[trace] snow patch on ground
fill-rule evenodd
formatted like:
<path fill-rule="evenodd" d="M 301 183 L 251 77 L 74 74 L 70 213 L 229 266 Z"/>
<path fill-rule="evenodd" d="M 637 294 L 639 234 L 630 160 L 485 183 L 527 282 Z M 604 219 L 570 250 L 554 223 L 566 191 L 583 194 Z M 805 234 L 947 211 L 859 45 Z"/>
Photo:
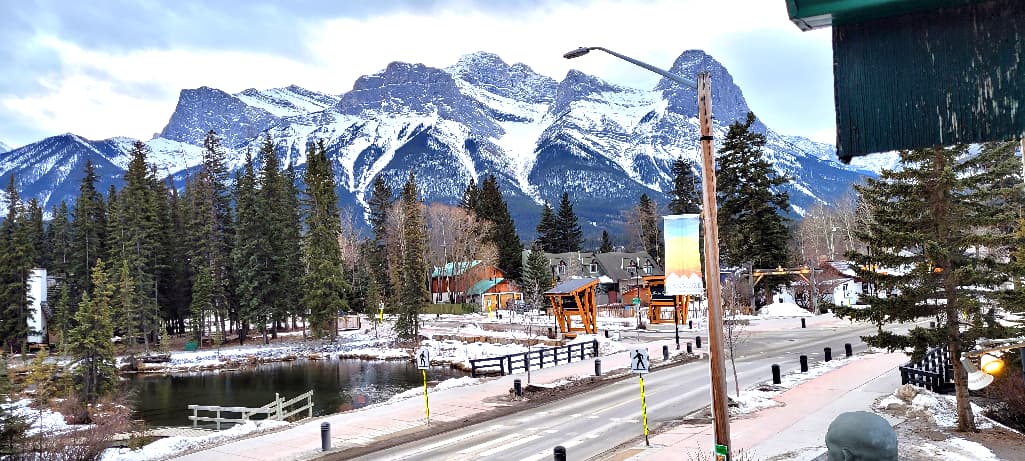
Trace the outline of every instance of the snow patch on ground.
<path fill-rule="evenodd" d="M 100 461 L 140 461 L 160 459 L 204 446 L 214 444 L 250 434 L 266 431 L 289 425 L 289 423 L 282 421 L 265 420 L 267 421 L 250 421 L 222 431 L 199 437 L 169 437 L 155 441 L 137 450 L 133 450 L 126 448 L 113 448 L 105 450 Z"/>
<path fill-rule="evenodd" d="M 26 432 L 26 436 L 32 436 L 40 434 L 60 434 L 72 431 L 80 430 L 92 427 L 91 425 L 69 425 L 66 423 L 63 415 L 57 412 L 44 408 L 32 408 L 30 399 L 20 399 L 13 402 L 0 405 L 13 416 L 20 416 L 30 425 Z"/>
<path fill-rule="evenodd" d="M 759 316 L 763 318 L 782 317 L 810 317 L 814 315 L 807 310 L 793 303 L 787 303 L 774 303 L 763 306 L 758 312 Z"/>

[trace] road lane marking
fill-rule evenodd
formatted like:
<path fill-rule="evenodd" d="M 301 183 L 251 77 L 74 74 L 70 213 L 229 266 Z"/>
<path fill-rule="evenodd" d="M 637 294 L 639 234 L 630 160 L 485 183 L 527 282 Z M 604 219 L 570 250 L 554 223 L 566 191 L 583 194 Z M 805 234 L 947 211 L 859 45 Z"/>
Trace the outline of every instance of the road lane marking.
<path fill-rule="evenodd" d="M 541 438 L 541 435 L 531 435 L 533 436 L 524 437 L 511 443 L 503 445 L 481 453 L 477 456 L 483 457 L 487 457 L 507 450 L 515 447 L 521 445 L 528 443 Z"/>
<path fill-rule="evenodd" d="M 400 460 L 405 459 L 449 445 L 490 432 L 506 427 L 502 425 L 494 425 L 483 429 L 477 430 L 458 436 L 423 446 L 409 452 L 399 454 L 389 458 L 391 460 Z"/>
<path fill-rule="evenodd" d="M 521 434 L 514 433 L 495 439 L 475 445 L 475 446 L 458 451 L 459 454 L 468 454 L 473 453 L 480 449 L 492 446 L 503 443 L 521 436 Z"/>

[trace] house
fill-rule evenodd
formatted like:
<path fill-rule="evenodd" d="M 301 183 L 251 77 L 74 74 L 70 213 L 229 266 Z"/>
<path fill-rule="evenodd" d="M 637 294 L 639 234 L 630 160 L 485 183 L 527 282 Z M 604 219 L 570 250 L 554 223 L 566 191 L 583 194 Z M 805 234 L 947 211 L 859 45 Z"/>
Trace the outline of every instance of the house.
<path fill-rule="evenodd" d="M 553 286 L 574 278 L 599 278 L 597 301 L 599 305 L 624 303 L 623 298 L 627 304 L 633 298 L 636 288 L 644 285 L 644 277 L 651 275 L 664 275 L 663 268 L 645 252 L 612 252 L 606 253 L 584 252 L 569 252 L 565 253 L 544 253 L 551 267 Z M 525 264 L 529 255 L 529 250 L 524 250 L 523 259 Z"/>
<path fill-rule="evenodd" d="M 433 303 L 485 303 L 485 301 L 500 303 L 506 302 L 507 298 L 520 299 L 515 295 L 520 291 L 513 281 L 506 279 L 503 272 L 495 266 L 474 259 L 474 261 L 450 262 L 441 267 L 434 267 L 431 274 L 430 289 Z"/>
<path fill-rule="evenodd" d="M 835 306 L 850 306 L 859 303 L 859 297 L 864 291 L 864 284 L 862 279 L 858 277 L 851 263 L 846 261 L 824 261 L 818 267 L 819 271 L 816 276 L 816 288 L 824 293 L 827 302 L 831 303 Z"/>

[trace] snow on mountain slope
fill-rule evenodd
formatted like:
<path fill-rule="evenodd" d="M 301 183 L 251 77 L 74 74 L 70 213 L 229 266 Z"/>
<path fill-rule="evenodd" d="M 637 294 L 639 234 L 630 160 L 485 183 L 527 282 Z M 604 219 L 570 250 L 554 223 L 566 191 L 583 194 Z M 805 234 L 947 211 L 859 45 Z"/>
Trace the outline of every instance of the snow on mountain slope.
<path fill-rule="evenodd" d="M 323 110 L 338 103 L 338 97 L 309 90 L 294 85 L 283 88 L 276 88 L 262 91 L 250 88 L 234 96 L 251 107 L 262 109 L 278 117 L 284 117 L 302 115 Z"/>
<path fill-rule="evenodd" d="M 5 142 L 0 141 L 0 153 L 2 153 L 7 152 L 11 150 L 11 147 L 4 143 Z"/>

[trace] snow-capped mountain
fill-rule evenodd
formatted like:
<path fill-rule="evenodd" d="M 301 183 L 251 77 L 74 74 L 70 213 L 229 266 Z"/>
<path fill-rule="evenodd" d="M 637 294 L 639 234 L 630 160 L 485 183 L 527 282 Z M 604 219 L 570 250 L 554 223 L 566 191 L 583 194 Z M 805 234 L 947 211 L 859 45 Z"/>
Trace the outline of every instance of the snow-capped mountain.
<path fill-rule="evenodd" d="M 696 92 L 664 79 L 651 89 L 628 88 L 571 69 L 561 81 L 538 74 L 525 64 L 508 64 L 495 54 L 480 52 L 462 57 L 456 64 L 444 69 L 396 61 L 377 73 L 360 77 L 350 91 L 337 97 L 293 86 L 262 91 L 250 89 L 234 95 L 208 87 L 182 91 L 177 106 L 159 137 L 147 141 L 161 170 L 180 178 L 182 170 L 197 164 L 206 132 L 212 128 L 224 138 L 223 144 L 237 154 L 249 148 L 257 149 L 265 134 L 275 142 L 282 162 L 304 167 L 306 145 L 324 139 L 337 177 L 341 206 L 360 210 L 375 178 L 379 176 L 398 191 L 412 170 L 426 201 L 456 203 L 470 180 L 495 174 L 523 238 L 532 239 L 541 204 L 557 202 L 564 191 L 569 193 L 586 232 L 622 225 L 622 211 L 634 206 L 644 192 L 661 204 L 669 202 L 665 195 L 671 186 L 670 164 L 681 156 L 699 164 Z M 71 134 L 50 138 L 0 156 L 0 174 L 15 173 L 26 195 L 39 195 L 48 207 L 76 193 L 84 157 L 105 165 L 105 180 L 119 181 L 132 140 L 87 141 Z M 777 170 L 792 179 L 786 187 L 797 214 L 817 201 L 831 202 L 869 171 L 837 163 L 832 146 L 777 133 L 759 122 L 756 128 L 767 135 L 766 154 Z M 720 140 L 729 124 L 744 117 L 749 109 L 741 91 L 723 66 L 700 50 L 683 52 L 670 71 L 687 76 L 702 70 L 711 72 L 715 137 Z M 241 164 L 241 155 L 233 155 L 230 166 Z"/>
<path fill-rule="evenodd" d="M 11 150 L 10 146 L 1 141 L 0 142 L 0 153 L 2 153 L 7 152 Z"/>

